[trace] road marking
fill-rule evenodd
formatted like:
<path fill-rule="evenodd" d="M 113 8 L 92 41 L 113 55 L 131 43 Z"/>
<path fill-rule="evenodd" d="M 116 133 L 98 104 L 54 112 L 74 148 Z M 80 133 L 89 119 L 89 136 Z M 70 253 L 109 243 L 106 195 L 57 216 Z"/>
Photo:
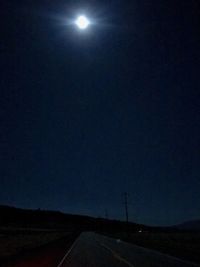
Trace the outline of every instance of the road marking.
<path fill-rule="evenodd" d="M 100 245 L 109 251 L 113 254 L 113 257 L 129 266 L 130 267 L 134 267 L 134 265 L 133 265 L 124 258 L 122 257 L 116 252 L 104 244 L 102 243 L 100 243 Z"/>
<path fill-rule="evenodd" d="M 57 267 L 61 267 L 64 262 L 68 256 L 71 252 L 72 250 L 75 246 L 79 238 L 79 236 L 74 242 L 71 247 L 65 255 L 61 261 L 58 265 Z"/>

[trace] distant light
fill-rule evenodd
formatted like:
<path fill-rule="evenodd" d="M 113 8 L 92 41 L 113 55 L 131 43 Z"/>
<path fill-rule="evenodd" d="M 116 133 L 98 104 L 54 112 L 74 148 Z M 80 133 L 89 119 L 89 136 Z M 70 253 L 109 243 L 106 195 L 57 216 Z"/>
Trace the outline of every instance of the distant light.
<path fill-rule="evenodd" d="M 75 22 L 75 23 L 78 27 L 79 29 L 84 30 L 87 28 L 88 28 L 88 27 L 90 23 L 89 19 L 85 16 L 84 15 L 80 15 L 82 16 L 79 16 Z"/>

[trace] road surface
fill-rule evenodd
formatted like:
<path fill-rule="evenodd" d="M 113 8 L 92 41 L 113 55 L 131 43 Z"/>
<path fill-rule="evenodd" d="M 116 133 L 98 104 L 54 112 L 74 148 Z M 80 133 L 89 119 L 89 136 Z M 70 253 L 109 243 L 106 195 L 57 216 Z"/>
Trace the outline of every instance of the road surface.
<path fill-rule="evenodd" d="M 200 266 L 200 265 L 189 263 L 167 255 L 151 250 L 143 248 L 117 240 L 103 236 L 93 233 L 87 232 L 89 233 L 82 233 L 80 237 L 76 240 L 72 247 L 65 256 L 58 266 L 59 267 L 189 267 Z"/>

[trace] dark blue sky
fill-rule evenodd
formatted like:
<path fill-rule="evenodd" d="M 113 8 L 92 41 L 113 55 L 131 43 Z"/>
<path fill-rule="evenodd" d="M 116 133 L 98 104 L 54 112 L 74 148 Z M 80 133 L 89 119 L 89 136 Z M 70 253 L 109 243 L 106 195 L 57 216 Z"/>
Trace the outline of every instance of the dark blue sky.
<path fill-rule="evenodd" d="M 58 209 L 66 212 L 102 216 L 107 208 L 110 217 L 124 219 L 122 193 L 128 191 L 130 198 L 129 213 L 133 221 L 149 224 L 171 224 L 200 217 L 200 120 L 200 84 L 199 80 L 200 60 L 198 1 L 175 0 L 135 1 L 53 1 L 48 0 L 28 1 L 2 0 L 0 10 L 1 26 L 0 51 L 0 69 L 1 73 L 0 92 L 0 203 L 27 208 Z M 80 33 L 71 25 L 64 22 L 75 16 L 79 10 L 86 10 L 97 22 L 86 34 Z"/>

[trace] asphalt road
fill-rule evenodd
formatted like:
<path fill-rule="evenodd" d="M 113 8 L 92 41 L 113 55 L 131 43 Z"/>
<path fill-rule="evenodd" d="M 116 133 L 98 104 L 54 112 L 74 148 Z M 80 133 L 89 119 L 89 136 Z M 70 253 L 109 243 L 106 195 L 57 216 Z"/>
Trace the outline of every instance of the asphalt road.
<path fill-rule="evenodd" d="M 58 266 L 59 267 L 189 267 L 200 266 L 200 265 L 189 263 L 167 255 L 151 250 L 143 248 L 110 238 L 93 233 L 82 233 L 80 237 L 76 240 L 72 247 L 65 256 Z"/>

